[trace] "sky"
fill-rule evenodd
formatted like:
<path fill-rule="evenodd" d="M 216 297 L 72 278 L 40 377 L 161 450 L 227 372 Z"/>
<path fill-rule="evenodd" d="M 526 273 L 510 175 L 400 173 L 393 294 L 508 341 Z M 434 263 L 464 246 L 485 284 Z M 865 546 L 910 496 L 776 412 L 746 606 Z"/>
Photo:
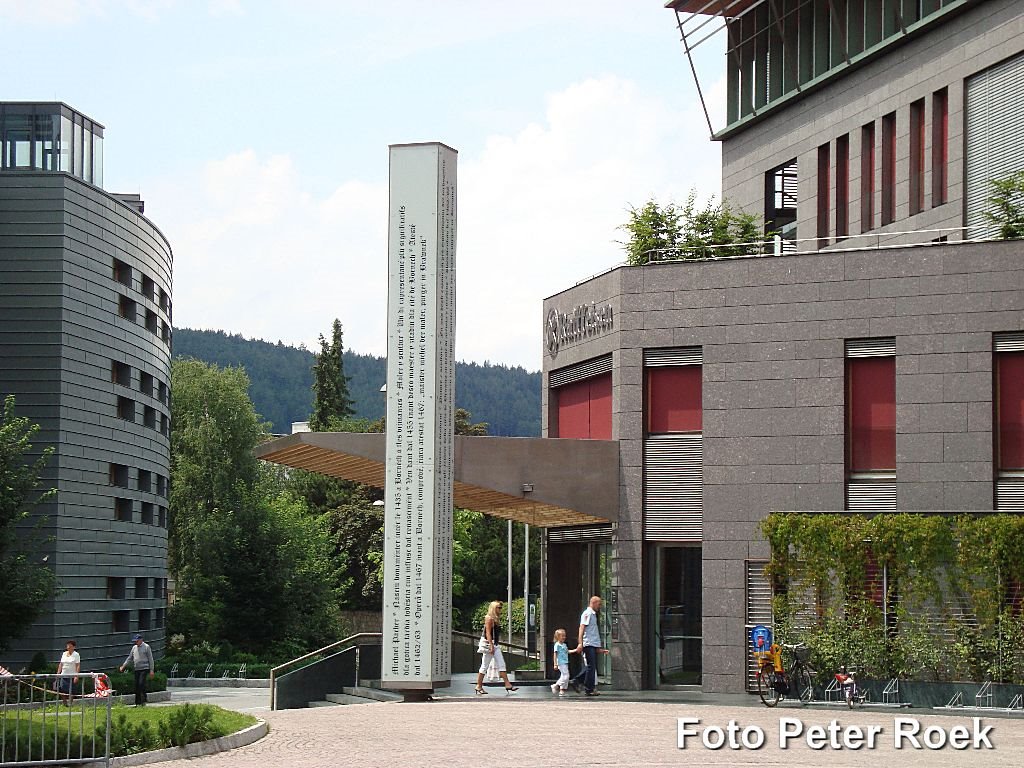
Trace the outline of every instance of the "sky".
<path fill-rule="evenodd" d="M 438 140 L 459 150 L 456 359 L 541 368 L 543 299 L 624 261 L 622 223 L 648 200 L 683 202 L 693 189 L 701 200 L 720 193 L 720 149 L 711 140 L 673 14 L 658 0 L 607 0 L 498 3 L 446 0 L 418 3 L 293 0 L 282 2 L 235 0 L 0 0 L 0 26 L 8 75 L 0 88 L 2 100 L 64 101 L 105 126 L 105 190 L 142 194 L 148 216 L 168 238 L 174 251 L 174 326 L 226 331 L 316 349 L 336 317 L 343 323 L 346 348 L 362 354 L 386 354 L 388 144 Z M 700 49 L 702 84 L 714 105 L 721 103 L 723 43 L 712 41 Z"/>

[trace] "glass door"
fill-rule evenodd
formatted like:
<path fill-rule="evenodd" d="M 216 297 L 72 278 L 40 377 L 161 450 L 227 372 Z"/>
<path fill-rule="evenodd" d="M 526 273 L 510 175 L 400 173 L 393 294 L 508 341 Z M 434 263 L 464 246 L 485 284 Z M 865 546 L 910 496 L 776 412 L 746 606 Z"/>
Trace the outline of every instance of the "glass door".
<path fill-rule="evenodd" d="M 654 568 L 653 665 L 655 686 L 701 685 L 702 672 L 702 549 L 698 546 L 655 546 L 653 550 Z"/>

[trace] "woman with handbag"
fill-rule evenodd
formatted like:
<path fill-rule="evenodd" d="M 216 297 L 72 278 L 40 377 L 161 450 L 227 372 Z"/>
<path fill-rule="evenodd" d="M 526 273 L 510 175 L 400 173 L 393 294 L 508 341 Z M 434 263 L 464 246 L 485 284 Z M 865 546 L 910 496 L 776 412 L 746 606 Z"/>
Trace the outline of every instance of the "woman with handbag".
<path fill-rule="evenodd" d="M 506 693 L 510 694 L 519 689 L 509 681 L 503 656 L 499 646 L 501 629 L 500 620 L 502 605 L 501 601 L 492 601 L 489 605 L 483 628 L 483 632 L 478 645 L 478 652 L 482 654 L 482 660 L 477 679 L 475 691 L 478 696 L 488 693 L 483 687 L 483 679 L 489 665 L 493 659 L 496 668 L 504 683 Z"/>

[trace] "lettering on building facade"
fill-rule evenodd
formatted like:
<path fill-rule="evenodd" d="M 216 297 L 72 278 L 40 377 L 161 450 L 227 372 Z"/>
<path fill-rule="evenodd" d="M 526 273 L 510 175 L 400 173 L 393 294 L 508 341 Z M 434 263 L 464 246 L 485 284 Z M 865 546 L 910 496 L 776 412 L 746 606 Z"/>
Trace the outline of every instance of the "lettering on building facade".
<path fill-rule="evenodd" d="M 594 302 L 577 306 L 567 314 L 554 308 L 550 309 L 545 320 L 545 343 L 549 356 L 556 357 L 561 347 L 577 342 L 585 338 L 609 331 L 613 328 L 614 313 L 611 303 L 599 306 Z"/>

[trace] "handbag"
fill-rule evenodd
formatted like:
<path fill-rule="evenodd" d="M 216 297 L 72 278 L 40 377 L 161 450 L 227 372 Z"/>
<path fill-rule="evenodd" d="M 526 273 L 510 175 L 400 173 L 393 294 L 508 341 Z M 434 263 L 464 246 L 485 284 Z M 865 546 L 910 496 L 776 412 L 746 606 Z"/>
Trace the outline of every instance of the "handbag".
<path fill-rule="evenodd" d="M 479 639 L 477 652 L 482 654 L 486 654 L 491 652 L 491 648 L 490 644 L 484 636 Z"/>

